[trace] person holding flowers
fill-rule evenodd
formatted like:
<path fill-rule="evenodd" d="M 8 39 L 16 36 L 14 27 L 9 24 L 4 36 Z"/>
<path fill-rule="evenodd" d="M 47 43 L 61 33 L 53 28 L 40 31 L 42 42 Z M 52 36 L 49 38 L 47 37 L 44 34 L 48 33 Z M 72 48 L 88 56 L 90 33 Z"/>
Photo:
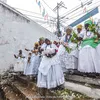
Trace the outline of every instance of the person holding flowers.
<path fill-rule="evenodd" d="M 94 77 L 97 68 L 98 68 L 99 65 L 100 67 L 100 62 L 98 57 L 99 57 L 96 51 L 96 46 L 97 48 L 98 44 L 96 41 L 97 38 L 95 37 L 97 34 L 95 32 L 94 26 L 92 21 L 91 20 L 87 20 L 89 21 L 86 21 L 84 27 L 85 25 L 85 29 L 81 32 L 82 37 L 83 35 L 83 40 L 80 46 L 81 47 L 79 53 L 78 66 L 78 70 L 81 72 L 85 72 L 86 75 L 93 75 Z M 98 70 L 100 73 L 100 68 Z"/>
<path fill-rule="evenodd" d="M 73 30 L 71 26 L 68 26 L 66 29 L 66 33 L 61 39 L 61 44 L 58 50 L 58 52 L 59 58 L 62 64 L 62 68 L 64 72 L 69 71 L 69 72 L 73 72 L 73 70 L 76 70 L 78 65 L 77 66 L 78 62 L 78 56 L 77 43 L 78 43 L 77 39 L 77 35 Z"/>
<path fill-rule="evenodd" d="M 42 56 L 42 60 L 41 62 L 38 71 L 39 69 L 38 76 L 37 85 L 39 88 L 48 89 L 52 89 L 57 87 L 63 84 L 64 84 L 64 77 L 60 62 L 58 59 L 58 56 L 56 50 L 57 49 L 56 46 L 53 45 L 49 39 L 45 39 L 45 42 L 47 46 L 44 48 L 43 49 L 42 54 L 43 58 Z"/>

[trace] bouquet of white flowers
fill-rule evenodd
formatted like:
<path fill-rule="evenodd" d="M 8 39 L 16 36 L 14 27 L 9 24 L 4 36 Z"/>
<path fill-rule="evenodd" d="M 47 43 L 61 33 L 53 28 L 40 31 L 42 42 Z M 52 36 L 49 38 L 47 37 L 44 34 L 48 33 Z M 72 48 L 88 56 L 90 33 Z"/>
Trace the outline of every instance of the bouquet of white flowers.
<path fill-rule="evenodd" d="M 49 58 L 52 58 L 55 54 L 56 56 L 56 50 L 52 48 L 48 48 L 50 49 L 45 49 L 47 50 L 43 51 L 43 55 L 44 55 Z"/>

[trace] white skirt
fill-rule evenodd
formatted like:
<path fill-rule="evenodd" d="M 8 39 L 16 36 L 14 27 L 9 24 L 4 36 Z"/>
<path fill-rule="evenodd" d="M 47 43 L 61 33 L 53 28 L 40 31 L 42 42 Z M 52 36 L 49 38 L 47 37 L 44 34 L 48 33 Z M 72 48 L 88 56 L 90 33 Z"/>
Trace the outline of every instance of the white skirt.
<path fill-rule="evenodd" d="M 39 70 L 38 75 L 37 86 L 41 88 L 48 88 L 48 89 L 57 87 L 58 86 L 64 84 L 64 75 L 62 70 L 61 65 L 57 59 L 56 57 L 58 56 L 56 55 L 55 57 L 51 58 L 47 58 L 46 60 L 46 57 L 43 57 L 43 58 L 40 65 L 41 68 L 38 69 L 41 69 L 42 67 L 46 67 L 45 72 L 44 70 L 44 74 L 43 72 Z M 47 70 L 47 74 L 46 72 Z"/>
<path fill-rule="evenodd" d="M 24 61 L 23 60 L 19 60 L 19 62 L 18 60 L 14 66 L 14 72 L 23 72 L 24 70 Z"/>
<path fill-rule="evenodd" d="M 24 74 L 27 75 L 37 75 L 38 73 L 38 68 L 40 64 L 41 59 L 40 58 L 38 55 L 33 55 L 35 56 L 32 56 L 30 63 L 27 63 L 27 61 L 24 63 L 26 63 L 24 69 Z"/>
<path fill-rule="evenodd" d="M 96 58 L 98 62 L 97 61 L 98 65 L 95 69 L 96 69 L 96 73 L 100 73 L 100 43 L 96 48 Z"/>
<path fill-rule="evenodd" d="M 66 72 L 66 70 L 71 69 L 77 69 L 78 67 L 78 52 L 79 51 L 75 50 L 70 53 L 71 54 L 67 53 L 68 52 L 64 49 L 66 48 L 61 45 L 58 51 L 59 60 L 61 61 L 61 65 L 62 65 L 63 72 Z"/>
<path fill-rule="evenodd" d="M 32 60 L 33 66 L 33 74 L 36 75 L 38 74 L 38 70 L 41 60 L 41 58 L 37 55 L 36 54 L 33 58 L 33 62 Z"/>
<path fill-rule="evenodd" d="M 97 54 L 96 49 L 89 46 L 82 48 L 79 53 L 78 67 L 78 70 L 81 72 L 85 72 L 89 73 L 92 72 L 96 72 L 97 69 L 99 65 L 98 58 Z M 99 71 L 100 71 L 100 70 L 99 69 Z"/>

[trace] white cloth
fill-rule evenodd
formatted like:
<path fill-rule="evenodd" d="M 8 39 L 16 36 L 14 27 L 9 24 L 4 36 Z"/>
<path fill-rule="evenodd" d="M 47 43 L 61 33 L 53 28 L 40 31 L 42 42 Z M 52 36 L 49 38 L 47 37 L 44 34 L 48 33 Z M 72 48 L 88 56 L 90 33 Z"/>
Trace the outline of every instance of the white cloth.
<path fill-rule="evenodd" d="M 58 56 L 57 55 L 53 56 L 55 57 L 49 58 L 45 56 L 43 56 L 42 60 L 39 67 L 38 77 L 37 86 L 42 88 L 46 88 L 51 89 L 49 88 L 54 88 L 64 83 L 64 77 L 60 62 L 58 59 Z M 47 46 L 47 49 L 51 48 L 49 47 L 51 46 Z"/>
<path fill-rule="evenodd" d="M 38 77 L 37 86 L 41 88 L 48 88 L 48 89 L 57 87 L 58 86 L 64 84 L 64 77 L 63 72 L 60 66 L 61 65 L 55 65 L 51 66 L 51 68 L 49 70 L 47 75 L 43 75 L 39 70 Z"/>
<path fill-rule="evenodd" d="M 95 72 L 95 67 L 99 65 L 96 65 L 96 60 L 95 56 L 96 58 L 95 53 L 96 53 L 94 48 L 88 46 L 86 47 L 81 49 L 79 53 L 79 59 L 78 63 L 79 61 L 78 66 L 78 70 L 81 72 L 89 72 L 87 73 L 91 72 Z"/>
<path fill-rule="evenodd" d="M 88 31 L 87 33 L 85 29 L 81 31 L 83 32 L 80 33 L 80 36 L 82 36 L 84 41 L 84 39 L 95 37 L 94 36 L 94 34 L 92 32 Z"/>
<path fill-rule="evenodd" d="M 98 55 L 95 48 L 90 47 L 92 46 L 87 45 L 85 46 L 82 48 L 81 47 L 79 53 L 78 66 L 78 70 L 81 72 L 85 72 L 90 73 L 91 72 L 95 72 L 99 71 L 100 73 L 100 68 L 97 66 L 100 66 L 100 63 L 98 59 Z M 89 32 L 88 32 L 87 36 L 85 31 L 84 30 L 84 38 L 82 39 L 92 38 L 93 37 L 93 33 Z"/>
<path fill-rule="evenodd" d="M 65 70 L 72 69 L 77 69 L 78 65 L 78 50 L 76 48 L 77 45 L 74 43 L 69 42 L 68 45 L 68 47 L 72 48 L 72 50 L 70 54 L 68 53 L 63 45 L 60 45 L 59 50 L 58 48 L 58 52 L 59 60 L 60 60 L 62 64 L 62 68 L 65 73 L 67 71 Z M 65 41 L 65 37 L 64 35 L 61 39 L 61 42 L 64 42 Z"/>
<path fill-rule="evenodd" d="M 18 58 L 14 66 L 14 71 L 17 72 L 23 72 L 24 70 L 24 60 L 26 59 L 22 58 L 18 57 Z"/>
<path fill-rule="evenodd" d="M 96 57 L 98 65 L 98 66 L 95 67 L 96 71 L 96 73 L 100 73 L 100 43 L 96 48 Z"/>
<path fill-rule="evenodd" d="M 41 57 L 40 59 L 39 55 L 35 55 L 35 53 L 32 58 L 33 60 L 32 59 L 33 67 L 33 74 L 36 75 L 38 74 L 38 69 L 41 61 Z"/>
<path fill-rule="evenodd" d="M 66 51 L 64 46 L 60 45 L 58 52 L 59 58 L 59 59 L 61 62 L 62 68 L 65 73 L 67 71 L 65 70 L 72 69 L 77 69 L 78 65 L 78 50 L 75 50 L 70 53 L 70 54 L 66 52 L 68 51 Z"/>
<path fill-rule="evenodd" d="M 33 75 L 33 62 L 32 64 L 33 60 L 31 55 L 30 63 L 27 62 L 28 58 L 26 61 L 26 63 L 24 69 L 24 74 L 27 75 Z"/>
<path fill-rule="evenodd" d="M 32 54 L 31 58 L 30 63 L 27 63 L 27 60 L 24 68 L 24 74 L 27 75 L 37 75 L 38 73 L 38 68 L 40 64 L 41 59 L 40 59 L 39 55 Z"/>
<path fill-rule="evenodd" d="M 41 45 L 41 49 L 45 49 L 47 45 L 48 44 L 44 43 Z"/>
<path fill-rule="evenodd" d="M 57 59 L 58 61 L 57 56 L 56 54 L 53 58 L 49 58 L 47 57 L 43 54 L 44 55 L 40 64 L 39 69 L 39 70 L 42 74 L 47 75 L 48 72 L 52 64 L 53 64 L 57 63 Z M 50 46 L 47 46 L 46 50 L 43 51 L 46 52 L 50 49 L 52 48 L 53 50 L 53 47 L 49 45 Z M 54 47 L 54 49 L 55 49 L 55 48 Z"/>

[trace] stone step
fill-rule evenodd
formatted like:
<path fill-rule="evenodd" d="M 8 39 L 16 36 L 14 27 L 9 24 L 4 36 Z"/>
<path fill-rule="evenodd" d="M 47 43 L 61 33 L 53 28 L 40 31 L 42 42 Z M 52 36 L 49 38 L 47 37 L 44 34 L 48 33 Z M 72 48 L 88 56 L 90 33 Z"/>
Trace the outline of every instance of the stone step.
<path fill-rule="evenodd" d="M 14 91 L 19 94 L 21 94 L 21 95 L 23 99 L 24 100 L 39 100 L 39 96 L 37 92 L 33 90 L 35 89 L 33 88 L 29 88 L 31 87 L 24 85 L 26 84 L 21 84 L 20 82 L 16 81 L 17 82 L 12 82 L 11 86 L 12 86 Z"/>
<path fill-rule="evenodd" d="M 5 92 L 6 99 L 4 100 L 23 100 L 21 96 L 21 95 L 16 94 L 10 86 L 6 85 L 4 85 L 3 88 L 4 94 Z M 1 98 L 0 100 L 2 100 Z"/>
<path fill-rule="evenodd" d="M 41 89 L 36 86 L 36 80 L 35 82 L 31 80 L 30 80 L 25 76 L 16 76 L 16 79 L 15 79 L 17 82 L 22 84 L 26 86 L 27 87 L 28 87 L 37 93 L 38 93 L 38 97 L 39 95 L 41 99 L 43 98 L 44 99 L 46 95 L 46 99 L 44 100 L 54 100 L 56 99 L 51 97 L 55 97 L 56 95 L 56 93 L 52 92 L 49 90 L 45 89 Z M 58 98 L 56 100 L 63 100 L 59 98 Z"/>
<path fill-rule="evenodd" d="M 94 79 L 90 78 L 85 78 L 85 81 L 82 76 L 81 76 L 77 76 L 72 75 L 70 76 L 69 76 L 67 81 L 66 81 L 64 86 L 65 88 L 66 89 L 78 92 L 84 94 L 89 97 L 96 98 L 96 99 L 100 98 L 100 89 L 94 88 L 89 85 L 87 86 L 83 85 L 80 83 L 76 83 L 76 82 L 77 81 L 81 82 L 86 83 L 91 83 L 92 84 L 92 82 L 90 80 L 94 81 L 92 80 Z M 17 81 L 19 85 L 19 81 L 21 83 L 22 82 L 25 86 L 24 85 L 25 89 L 28 85 L 29 83 L 29 88 L 30 86 L 32 90 L 32 87 L 34 91 L 39 93 L 39 91 L 36 91 L 39 89 L 36 87 L 36 83 L 32 82 L 34 81 L 30 81 L 27 79 L 28 78 L 24 76 L 24 77 L 19 76 L 21 77 L 17 76 Z M 53 93 L 51 93 L 49 90 L 49 94 L 51 94 L 54 96 L 56 93 L 51 92 Z M 26 94 L 24 93 L 22 92 L 24 91 L 20 91 L 24 94 L 27 95 L 27 92 Z M 70 81 L 68 80 L 72 80 L 75 81 L 75 82 Z M 30 94 L 29 98 L 31 96 L 32 98 L 33 94 L 32 97 Z M 77 80 L 75 78 L 76 76 L 77 78 Z M 21 89 L 19 88 L 19 90 L 23 90 Z M 27 100 L 31 100 L 33 99 L 29 99 Z M 82 79 L 81 81 L 81 77 L 82 77 Z M 72 77 L 74 78 L 70 78 L 71 77 Z M 20 85 L 16 86 L 17 87 Z M 79 81 L 78 79 L 79 77 Z M 89 79 L 89 81 L 87 80 Z M 93 83 L 94 84 L 96 82 Z M 98 85 L 97 83 L 96 85 Z"/>
<path fill-rule="evenodd" d="M 34 84 L 32 85 L 37 88 L 34 89 L 38 89 L 36 86 L 33 85 L 36 85 L 36 83 L 35 83 L 31 81 L 32 82 L 28 81 L 27 77 L 17 77 L 17 80 L 21 82 L 23 82 L 23 84 L 31 84 L 29 83 Z M 78 89 L 74 90 L 72 88 L 71 89 L 69 85 L 68 88 L 65 82 L 65 87 L 66 89 L 78 92 L 84 94 L 84 92 L 78 91 L 76 90 Z M 56 92 L 51 91 L 47 91 L 50 97 L 51 96 L 56 96 Z M 75 84 L 73 82 L 69 82 L 70 83 L 72 83 Z M 36 91 L 39 92 L 41 91 Z M 77 85 L 78 85 L 78 84 L 77 83 Z M 79 85 L 80 85 L 80 84 L 79 83 Z M 26 85 L 26 86 L 27 86 L 28 85 Z M 74 85 L 74 86 L 75 86 L 76 85 Z M 73 87 L 73 86 L 72 85 L 72 87 Z M 87 96 L 88 96 L 88 95 L 87 94 Z M 89 94 L 89 96 L 90 96 L 90 95 Z"/>
<path fill-rule="evenodd" d="M 66 75 L 65 79 L 67 80 L 65 81 L 70 81 L 84 83 L 85 84 L 86 83 L 92 85 L 100 86 L 100 79 L 87 77 L 75 75 Z M 98 88 L 100 88 L 99 86 Z"/>
<path fill-rule="evenodd" d="M 33 81 L 28 79 L 26 76 L 16 76 L 15 80 L 13 81 L 16 81 L 26 86 L 27 88 L 27 86 L 32 89 L 34 89 L 35 92 L 38 92 L 38 87 L 36 86 L 36 82 Z"/>
<path fill-rule="evenodd" d="M 5 91 L 4 93 L 3 88 L 0 84 L 0 100 L 7 100 L 6 96 L 5 95 Z"/>
<path fill-rule="evenodd" d="M 99 100 L 100 98 L 100 89 L 98 89 L 91 87 L 83 85 L 76 83 L 66 81 L 64 85 L 65 88 L 69 90 L 75 91 L 83 94 L 89 97 Z"/>

